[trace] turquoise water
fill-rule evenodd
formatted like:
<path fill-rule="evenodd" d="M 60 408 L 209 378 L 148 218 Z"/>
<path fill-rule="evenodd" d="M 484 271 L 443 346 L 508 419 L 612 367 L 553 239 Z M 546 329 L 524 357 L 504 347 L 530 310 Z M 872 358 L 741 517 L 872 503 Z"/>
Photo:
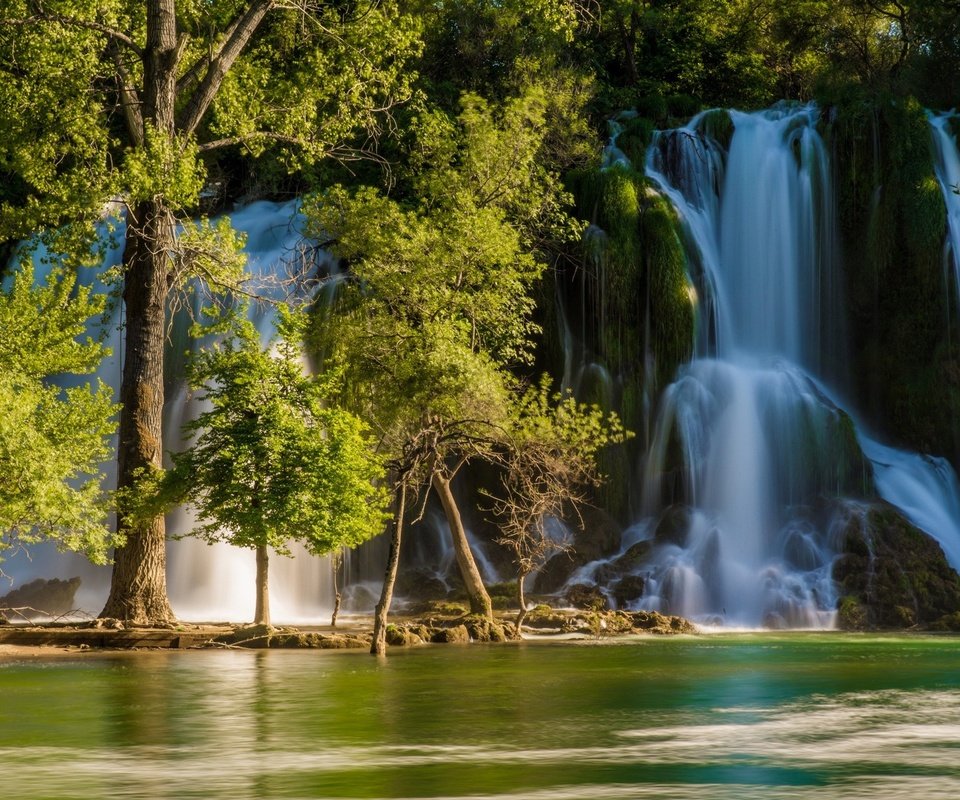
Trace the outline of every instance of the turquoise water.
<path fill-rule="evenodd" d="M 0 798 L 487 798 L 955 798 L 960 796 L 960 638 L 758 634 L 574 644 L 528 643 L 515 646 L 440 646 L 397 652 L 381 662 L 363 653 L 222 651 L 121 653 L 0 661 Z"/>

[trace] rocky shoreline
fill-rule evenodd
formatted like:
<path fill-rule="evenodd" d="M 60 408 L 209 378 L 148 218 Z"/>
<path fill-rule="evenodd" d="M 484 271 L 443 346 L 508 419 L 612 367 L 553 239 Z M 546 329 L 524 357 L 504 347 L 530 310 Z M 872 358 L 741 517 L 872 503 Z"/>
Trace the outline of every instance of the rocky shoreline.
<path fill-rule="evenodd" d="M 8 648 L 44 651 L 56 648 L 69 651 L 187 649 L 321 649 L 333 650 L 369 649 L 372 635 L 370 618 L 349 618 L 341 626 L 278 627 L 259 625 L 196 624 L 174 624 L 164 627 L 130 626 L 118 620 L 96 620 L 78 623 L 15 624 L 0 625 L 0 655 Z M 669 635 L 698 633 L 696 627 L 687 620 L 644 611 L 575 611 L 540 606 L 529 612 L 520 633 L 511 619 L 501 615 L 492 621 L 476 615 L 437 612 L 413 618 L 399 617 L 387 627 L 388 647 L 413 647 L 433 644 L 483 642 L 506 642 L 540 638 L 597 639 L 635 635 Z"/>

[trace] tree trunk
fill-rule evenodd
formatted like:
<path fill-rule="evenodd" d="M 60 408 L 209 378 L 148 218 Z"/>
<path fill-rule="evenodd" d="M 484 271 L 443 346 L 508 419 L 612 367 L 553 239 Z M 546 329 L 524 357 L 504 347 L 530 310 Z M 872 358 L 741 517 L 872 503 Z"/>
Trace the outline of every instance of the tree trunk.
<path fill-rule="evenodd" d="M 271 625 L 269 599 L 268 560 L 269 559 L 267 545 L 258 545 L 256 549 L 256 603 L 254 619 L 254 624 Z"/>
<path fill-rule="evenodd" d="M 341 607 L 342 597 L 340 589 L 339 573 L 343 562 L 343 555 L 342 551 L 335 551 L 332 557 L 333 587 L 334 591 L 334 606 L 331 617 L 331 627 L 336 628 L 338 617 Z"/>
<path fill-rule="evenodd" d="M 169 255 L 175 244 L 174 220 L 160 198 L 139 203 L 128 217 L 124 259 L 124 295 L 126 326 L 123 373 L 120 391 L 121 410 L 118 451 L 118 488 L 132 487 L 140 470 L 162 467 L 163 366 L 166 302 L 170 270 Z M 165 623 L 174 618 L 166 592 L 165 526 L 162 516 L 143 522 L 133 522 L 120 514 L 117 527 L 126 538 L 125 545 L 116 549 L 110 594 L 101 616 L 125 619 L 140 623 Z M 173 137 L 176 78 L 177 44 L 174 0 L 147 0 L 147 41 L 143 54 L 143 120 L 153 124 L 160 134 Z"/>
<path fill-rule="evenodd" d="M 526 573 L 520 572 L 517 578 L 517 598 L 519 605 L 518 615 L 516 621 L 517 634 L 521 634 L 521 627 L 527 614 L 527 610 L 524 592 L 524 581 L 526 577 Z"/>
<path fill-rule="evenodd" d="M 472 613 L 481 615 L 492 620 L 492 605 L 473 556 L 456 502 L 450 487 L 450 481 L 438 475 L 434 475 L 432 483 L 441 501 L 450 529 L 456 558 L 469 600 Z"/>
<path fill-rule="evenodd" d="M 385 638 L 387 623 L 387 618 L 392 601 L 393 591 L 398 570 L 402 533 L 404 521 L 407 487 L 406 483 L 402 482 L 397 495 L 393 530 L 387 568 L 380 598 L 376 608 L 374 623 L 373 639 L 370 652 L 375 655 L 381 656 L 386 654 L 386 645 Z"/>
<path fill-rule="evenodd" d="M 133 486 L 140 470 L 162 468 L 163 360 L 168 267 L 167 255 L 174 242 L 173 220 L 160 203 L 146 202 L 137 206 L 128 221 L 124 259 L 125 272 L 124 295 L 126 326 L 123 372 L 120 394 L 121 407 L 118 452 L 118 488 L 123 489 Z M 166 623 L 175 618 L 166 594 L 166 549 L 164 520 L 162 516 L 146 521 L 133 521 L 119 514 L 117 527 L 127 540 L 115 553 L 110 595 L 100 616 L 120 618 L 142 624 Z"/>

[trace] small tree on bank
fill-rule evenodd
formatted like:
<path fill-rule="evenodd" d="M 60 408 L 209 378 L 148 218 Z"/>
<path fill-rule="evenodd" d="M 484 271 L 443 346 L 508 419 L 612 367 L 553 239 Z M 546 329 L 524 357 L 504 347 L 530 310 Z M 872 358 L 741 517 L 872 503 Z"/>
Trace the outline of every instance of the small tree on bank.
<path fill-rule="evenodd" d="M 377 485 L 384 473 L 362 422 L 350 412 L 326 404 L 330 391 L 329 378 L 304 375 L 299 348 L 301 322 L 290 312 L 282 314 L 281 332 L 268 351 L 262 348 L 258 332 L 250 322 L 242 321 L 227 340 L 201 352 L 189 368 L 189 380 L 212 407 L 186 426 L 197 438 L 186 451 L 172 455 L 174 467 L 163 480 L 165 499 L 193 503 L 202 525 L 193 533 L 209 542 L 221 541 L 255 550 L 257 563 L 255 624 L 270 624 L 268 581 L 268 547 L 288 556 L 290 541 L 300 541 L 311 554 L 324 555 L 342 547 L 353 547 L 383 531 L 386 520 L 384 491 Z"/>
<path fill-rule="evenodd" d="M 490 494 L 492 502 L 490 507 L 503 533 L 497 541 L 512 552 L 517 569 L 517 597 L 519 611 L 516 623 L 519 631 L 527 613 L 524 585 L 527 576 L 544 565 L 549 556 L 568 547 L 567 543 L 550 535 L 549 522 L 580 515 L 580 507 L 588 502 L 591 491 L 604 481 L 596 460 L 605 446 L 621 443 L 629 437 L 615 413 L 605 414 L 599 407 L 582 405 L 571 397 L 549 397 L 549 381 L 543 380 L 539 386 L 529 390 L 517 404 L 516 418 L 509 435 L 500 443 L 498 460 L 502 468 L 499 488 Z"/>
<path fill-rule="evenodd" d="M 371 421 L 384 452 L 394 465 L 392 477 L 397 515 L 394 539 L 381 607 L 388 607 L 403 520 L 398 510 L 430 490 L 440 500 L 450 528 L 453 548 L 473 613 L 492 618 L 492 606 L 473 556 L 451 484 L 468 461 L 490 457 L 507 427 L 518 380 L 510 368 L 532 362 L 532 336 L 538 329 L 531 319 L 534 303 L 530 290 L 546 267 L 536 254 L 538 242 L 548 231 L 560 237 L 577 236 L 582 228 L 563 213 L 566 197 L 556 177 L 541 167 L 538 158 L 546 130 L 546 99 L 543 89 L 533 86 L 496 107 L 473 95 L 463 95 L 459 117 L 430 112 L 420 121 L 410 178 L 414 193 L 403 202 L 369 188 L 351 192 L 335 187 L 304 202 L 308 231 L 328 245 L 350 270 L 327 324 L 319 326 L 320 349 L 344 368 L 352 405 Z"/>

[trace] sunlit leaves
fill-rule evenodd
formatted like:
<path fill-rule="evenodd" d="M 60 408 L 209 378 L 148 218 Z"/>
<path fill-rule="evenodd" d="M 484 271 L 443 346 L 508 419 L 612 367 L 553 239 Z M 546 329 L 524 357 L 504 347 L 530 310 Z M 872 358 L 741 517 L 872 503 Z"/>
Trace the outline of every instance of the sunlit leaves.
<path fill-rule="evenodd" d="M 103 297 L 93 296 L 87 287 L 76 287 L 74 276 L 54 272 L 42 286 L 33 287 L 33 270 L 25 265 L 15 276 L 9 289 L 0 293 L 0 548 L 23 547 L 49 538 L 61 548 L 82 551 L 99 564 L 104 562 L 114 538 L 106 524 L 107 498 L 102 489 L 101 463 L 110 455 L 109 438 L 115 430 L 112 390 L 98 381 L 62 390 L 49 378 L 65 373 L 86 374 L 94 370 L 105 353 L 99 344 L 83 338 L 87 320 L 103 310 Z"/>
<path fill-rule="evenodd" d="M 384 492 L 375 485 L 383 474 L 364 425 L 355 415 L 327 404 L 329 378 L 309 376 L 303 372 L 298 345 L 298 323 L 288 315 L 280 327 L 287 337 L 276 339 L 267 350 L 261 346 L 259 333 L 250 322 L 238 322 L 232 336 L 200 353 L 190 367 L 190 381 L 212 407 L 187 427 L 197 438 L 184 452 L 173 455 L 175 468 L 164 481 L 173 497 L 195 504 L 201 524 L 194 533 L 210 541 L 227 541 L 242 548 L 268 545 L 285 554 L 291 541 L 301 541 L 312 553 L 325 554 L 338 547 L 353 547 L 380 532 L 386 520 Z"/>

